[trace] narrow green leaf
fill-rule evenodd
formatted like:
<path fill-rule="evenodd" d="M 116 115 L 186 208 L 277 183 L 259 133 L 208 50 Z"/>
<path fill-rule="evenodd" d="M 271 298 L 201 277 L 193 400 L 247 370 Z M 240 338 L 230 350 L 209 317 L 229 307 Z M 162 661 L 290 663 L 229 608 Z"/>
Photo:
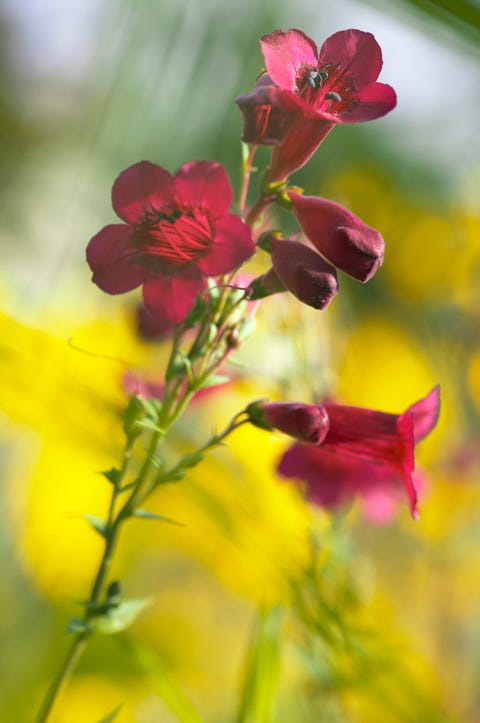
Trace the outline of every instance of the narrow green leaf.
<path fill-rule="evenodd" d="M 67 625 L 66 632 L 73 634 L 87 632 L 91 632 L 92 630 L 91 626 L 88 623 L 81 619 L 76 617 L 72 617 Z"/>
<path fill-rule="evenodd" d="M 133 645 L 126 636 L 121 639 L 123 645 L 127 646 L 131 658 L 135 659 L 150 676 L 155 693 L 160 697 L 179 723 L 202 723 L 202 719 L 178 683 L 171 675 L 169 668 L 155 651 L 137 644 Z"/>
<path fill-rule="evenodd" d="M 144 509 L 135 509 L 132 516 L 144 519 L 148 519 L 160 521 L 169 523 L 174 525 L 183 526 L 181 523 L 171 518 L 164 516 L 162 516 Z"/>
<path fill-rule="evenodd" d="M 140 598 L 138 599 L 124 600 L 118 605 L 108 610 L 108 612 L 102 615 L 92 617 L 90 621 L 91 626 L 98 632 L 104 634 L 113 634 L 121 631 L 129 627 L 140 613 L 152 602 L 152 598 Z"/>
<path fill-rule="evenodd" d="M 164 461 L 162 457 L 155 453 L 149 455 L 149 458 L 154 466 L 161 470 L 162 469 L 164 468 Z"/>
<path fill-rule="evenodd" d="M 164 435 L 165 430 L 159 427 L 153 420 L 149 419 L 143 419 L 145 420 L 136 421 L 135 424 L 139 427 L 149 430 L 159 432 Z"/>
<path fill-rule="evenodd" d="M 222 385 L 227 383 L 231 381 L 230 377 L 226 376 L 218 375 L 211 375 L 198 389 L 205 389 L 213 386 Z"/>
<path fill-rule="evenodd" d="M 276 692 L 278 684 L 280 661 L 280 650 L 282 619 L 282 610 L 277 606 L 267 613 L 261 613 L 256 623 L 246 665 L 246 669 L 244 689 L 238 717 L 238 723 L 269 723 L 272 719 Z"/>
<path fill-rule="evenodd" d="M 105 537 L 107 525 L 105 521 L 98 517 L 90 514 L 85 514 L 84 517 L 86 520 L 92 527 L 95 531 L 103 537 Z"/>
<path fill-rule="evenodd" d="M 98 723 L 111 723 L 117 716 L 124 704 L 120 704 L 105 717 L 101 719 Z"/>

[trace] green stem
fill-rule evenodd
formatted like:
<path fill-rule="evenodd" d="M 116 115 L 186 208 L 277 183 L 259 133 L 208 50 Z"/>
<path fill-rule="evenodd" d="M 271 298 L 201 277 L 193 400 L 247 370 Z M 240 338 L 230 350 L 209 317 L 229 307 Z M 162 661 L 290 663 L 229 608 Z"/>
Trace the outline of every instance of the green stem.
<path fill-rule="evenodd" d="M 99 603 L 104 586 L 107 579 L 122 523 L 131 516 L 137 504 L 151 493 L 162 477 L 161 473 L 149 487 L 146 483 L 159 442 L 182 413 L 197 389 L 214 370 L 219 362 L 209 364 L 207 373 L 201 374 L 197 381 L 199 386 L 189 389 L 180 399 L 183 377 L 168 377 L 168 373 L 175 361 L 183 331 L 180 325 L 175 331 L 171 353 L 167 368 L 167 377 L 161 413 L 158 422 L 159 430 L 153 433 L 142 465 L 133 483 L 130 495 L 117 513 L 117 500 L 125 491 L 122 485 L 129 466 L 135 437 L 128 437 L 121 469 L 114 481 L 105 530 L 105 548 L 92 587 L 89 600 L 86 605 L 83 620 L 86 624 L 95 614 L 95 607 Z M 61 689 L 80 658 L 94 630 L 86 629 L 76 633 L 62 666 L 49 687 L 34 723 L 46 723 L 55 704 Z M 202 453 L 222 442 L 225 437 L 249 419 L 240 419 L 242 412 L 231 421 L 222 433 L 215 435 L 198 451 L 200 461 Z M 221 315 L 225 301 L 224 295 L 221 294 L 214 316 Z M 166 474 L 174 474 L 182 469 L 182 461 Z M 206 351 L 206 359 L 210 358 L 214 344 L 213 340 Z M 203 326 L 198 332 L 199 336 L 205 331 Z M 189 468 L 184 464 L 185 469 Z"/>
<path fill-rule="evenodd" d="M 246 218 L 246 223 L 251 226 L 256 222 L 263 212 L 266 207 L 276 200 L 276 195 L 271 195 L 267 196 L 261 196 L 251 209 L 248 214 Z"/>
<path fill-rule="evenodd" d="M 122 466 L 113 487 L 105 533 L 105 548 L 93 583 L 92 589 L 83 620 L 87 622 L 95 603 L 99 600 L 101 592 L 109 571 L 114 547 L 118 536 L 118 526 L 114 520 L 116 503 L 121 490 L 121 485 L 127 471 L 130 462 L 133 443 L 133 439 L 127 439 Z M 91 633 L 88 629 L 75 635 L 72 644 L 58 673 L 50 685 L 34 723 L 46 723 L 65 681 L 73 670 L 81 656 L 86 646 Z"/>
<path fill-rule="evenodd" d="M 85 632 L 76 635 L 59 672 L 49 688 L 37 715 L 35 719 L 35 723 L 45 723 L 47 720 L 57 699 L 60 690 L 68 677 L 75 667 L 86 646 L 89 635 L 89 633 Z"/>
<path fill-rule="evenodd" d="M 240 191 L 239 202 L 238 204 L 240 212 L 242 216 L 244 215 L 248 191 L 250 179 L 252 168 L 253 159 L 257 149 L 257 145 L 251 145 L 249 151 L 246 161 L 243 165 L 243 174 L 241 190 Z"/>

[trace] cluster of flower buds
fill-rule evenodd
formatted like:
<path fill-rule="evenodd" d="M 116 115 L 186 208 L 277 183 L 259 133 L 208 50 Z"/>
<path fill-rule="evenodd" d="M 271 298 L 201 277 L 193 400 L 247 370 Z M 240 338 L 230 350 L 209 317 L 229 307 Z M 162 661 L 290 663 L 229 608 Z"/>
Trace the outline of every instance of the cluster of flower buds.
<path fill-rule="evenodd" d="M 140 331 L 147 337 L 165 339 L 203 323 L 188 355 L 174 357 L 166 376 L 167 382 L 178 366 L 178 390 L 197 390 L 193 364 L 207 351 L 219 366 L 241 342 L 254 311 L 229 317 L 228 287 L 238 293 L 232 278 L 259 246 L 270 254 L 271 267 L 255 279 L 245 282 L 239 294 L 244 307 L 274 293 L 289 291 L 300 301 L 316 309 L 325 309 L 339 290 L 337 269 L 362 282 L 370 280 L 384 260 L 384 241 L 381 234 L 338 203 L 321 197 L 304 195 L 298 187 L 288 185 L 290 174 L 305 165 L 335 125 L 370 121 L 386 114 L 396 105 L 396 94 L 390 86 L 377 82 L 382 65 L 381 49 L 372 34 L 353 29 L 337 32 L 325 41 L 320 50 L 305 33 L 292 28 L 286 32 L 278 30 L 260 39 L 265 67 L 251 92 L 236 99 L 243 116 L 243 142 L 248 145 L 238 215 L 231 211 L 233 193 L 226 171 L 216 162 L 192 161 L 182 166 L 173 176 L 158 165 L 143 160 L 122 172 L 112 187 L 112 205 L 123 223 L 108 225 L 92 238 L 86 251 L 94 282 L 107 293 L 118 294 L 142 286 L 144 303 L 139 312 Z M 246 408 L 250 423 L 269 429 L 277 428 L 300 440 L 282 458 L 278 470 L 282 475 L 305 480 L 310 499 L 329 508 L 358 492 L 365 497 L 374 490 L 405 490 L 413 516 L 417 509 L 417 495 L 412 475 L 414 443 L 432 429 L 438 416 L 439 398 L 437 389 L 400 416 L 329 403 L 319 404 L 255 403 Z M 248 209 L 246 203 L 253 159 L 258 144 L 272 147 L 271 161 L 261 183 L 259 200 Z M 266 228 L 263 213 L 266 207 L 276 203 L 289 210 L 298 222 L 299 234 L 287 239 L 275 228 Z M 215 345 L 224 344 L 220 353 L 211 352 Z"/>

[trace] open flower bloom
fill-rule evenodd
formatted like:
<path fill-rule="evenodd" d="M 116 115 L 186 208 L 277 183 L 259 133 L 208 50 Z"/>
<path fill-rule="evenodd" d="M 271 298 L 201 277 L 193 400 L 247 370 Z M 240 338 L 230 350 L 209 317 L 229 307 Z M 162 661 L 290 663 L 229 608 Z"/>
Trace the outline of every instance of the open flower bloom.
<path fill-rule="evenodd" d="M 335 268 L 328 263 L 313 249 L 295 240 L 286 240 L 270 238 L 272 266 L 266 273 L 254 280 L 251 286 L 252 290 L 251 300 L 261 298 L 287 289 L 302 302 L 316 309 L 324 310 L 338 292 L 338 283 Z"/>
<path fill-rule="evenodd" d="M 412 405 L 401 416 L 372 410 L 329 403 L 323 405 L 328 416 L 329 428 L 320 446 L 296 443 L 284 453 L 278 466 L 278 472 L 285 477 L 298 479 L 305 482 L 307 498 L 322 507 L 335 508 L 358 494 L 365 500 L 384 504 L 401 496 L 407 497 L 412 516 L 418 518 L 417 493 L 413 476 L 415 444 L 429 434 L 437 422 L 440 404 L 438 385 L 424 398 Z"/>
<path fill-rule="evenodd" d="M 196 296 L 206 288 L 206 277 L 230 273 L 254 253 L 254 243 L 250 228 L 238 217 L 228 212 L 232 199 L 232 190 L 225 170 L 218 163 L 193 161 L 182 166 L 173 176 L 161 167 L 143 160 L 127 169 L 116 179 L 112 189 L 112 204 L 116 213 L 126 223 L 108 225 L 92 238 L 87 249 L 87 260 L 93 272 L 93 281 L 103 290 L 111 294 L 125 293 L 143 284 L 144 304 L 174 324 L 182 320 L 192 307 Z"/>
<path fill-rule="evenodd" d="M 354 278 L 363 282 L 368 281 L 383 262 L 385 244 L 380 233 L 366 224 L 357 216 L 340 205 L 336 203 L 320 197 L 306 196 L 290 191 L 288 195 L 293 205 L 293 209 L 304 232 L 310 241 L 323 257 L 336 267 Z"/>
<path fill-rule="evenodd" d="M 270 176 L 271 182 L 284 180 L 293 171 L 304 165 L 336 124 L 368 121 L 384 115 L 396 106 L 396 94 L 390 86 L 376 82 L 382 66 L 382 51 L 372 34 L 353 29 L 337 32 L 325 41 L 319 52 L 313 40 L 299 30 L 291 29 L 286 32 L 278 30 L 260 39 L 266 71 L 249 95 L 238 97 L 237 102 L 244 115 L 244 142 L 277 145 L 273 152 Z"/>
<path fill-rule="evenodd" d="M 247 407 L 250 420 L 254 425 L 267 430 L 276 429 L 288 435 L 312 444 L 317 445 L 323 441 L 327 433 L 329 426 L 328 416 L 325 407 L 320 404 L 311 405 L 302 403 L 286 402 L 254 402 Z"/>

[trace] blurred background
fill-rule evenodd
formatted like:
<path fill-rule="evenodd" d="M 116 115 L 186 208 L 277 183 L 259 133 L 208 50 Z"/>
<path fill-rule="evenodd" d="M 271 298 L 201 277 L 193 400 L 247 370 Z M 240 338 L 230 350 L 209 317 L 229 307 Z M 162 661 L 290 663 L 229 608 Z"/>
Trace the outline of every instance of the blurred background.
<path fill-rule="evenodd" d="M 0 7 L 0 171 L 2 259 L 0 333 L 1 568 L 0 595 L 0 721 L 32 721 L 43 692 L 66 650 L 65 627 L 70 616 L 79 615 L 102 545 L 82 516 L 105 514 L 109 488 L 98 472 L 117 463 L 121 452 L 122 376 L 126 368 L 160 376 L 166 350 L 139 341 L 133 324 L 136 295 L 109 298 L 92 285 L 84 258 L 86 242 L 103 226 L 116 221 L 110 205 L 110 185 L 121 170 L 144 158 L 172 171 L 190 159 L 213 159 L 225 165 L 238 192 L 240 176 L 240 115 L 233 99 L 251 88 L 262 65 L 258 37 L 275 29 L 301 28 L 320 45 L 334 31 L 351 27 L 373 32 L 384 51 L 382 80 L 397 89 L 398 107 L 389 116 L 371 123 L 336 128 L 294 180 L 308 191 L 343 203 L 383 234 L 387 247 L 385 265 L 366 287 L 341 277 L 341 292 L 327 312 L 314 312 L 277 296 L 261 304 L 257 333 L 239 354 L 242 381 L 200 404 L 177 426 L 172 448 L 191 449 L 253 397 L 312 399 L 326 393 L 351 404 L 400 413 L 440 382 L 443 406 L 439 426 L 417 453 L 423 482 L 419 522 L 411 521 L 406 505 L 388 525 L 371 525 L 358 504 L 333 516 L 307 507 L 297 490 L 277 478 L 273 470 L 287 440 L 258 430 L 242 429 L 231 443 L 178 486 L 160 491 L 151 508 L 182 523 L 132 522 L 122 540 L 113 575 L 122 579 L 128 597 L 154 596 L 154 602 L 125 633 L 93 640 L 52 718 L 52 723 L 99 723 L 118 707 L 118 723 L 191 722 L 223 723 L 480 721 L 480 492 L 479 488 L 480 404 L 480 138 L 480 6 L 476 0 L 344 0 L 334 2 L 254 0 L 4 0 Z"/>

